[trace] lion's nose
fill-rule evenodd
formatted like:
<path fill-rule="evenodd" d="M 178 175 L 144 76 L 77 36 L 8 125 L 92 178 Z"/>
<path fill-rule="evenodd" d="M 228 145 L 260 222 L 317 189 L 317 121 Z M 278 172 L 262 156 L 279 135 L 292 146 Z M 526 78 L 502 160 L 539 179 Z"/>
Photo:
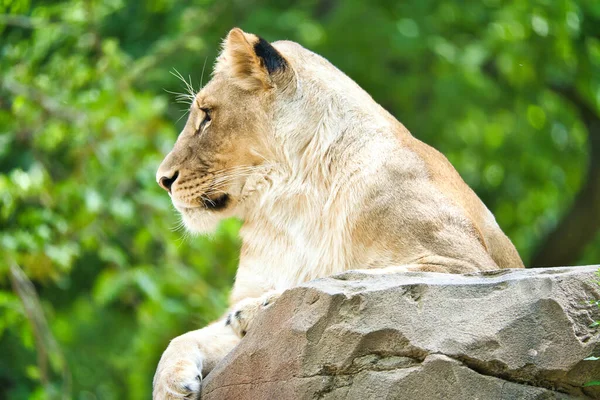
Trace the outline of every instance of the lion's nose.
<path fill-rule="evenodd" d="M 171 176 L 173 177 L 162 176 L 159 180 L 158 182 L 161 187 L 168 192 L 171 193 L 171 188 L 174 183 L 177 179 L 179 175 L 178 171 L 177 171 Z"/>

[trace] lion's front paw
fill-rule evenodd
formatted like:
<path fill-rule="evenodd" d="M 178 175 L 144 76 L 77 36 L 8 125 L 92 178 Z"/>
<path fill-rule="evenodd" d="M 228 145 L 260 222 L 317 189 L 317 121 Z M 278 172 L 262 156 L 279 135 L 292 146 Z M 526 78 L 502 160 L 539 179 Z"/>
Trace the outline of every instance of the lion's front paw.
<path fill-rule="evenodd" d="M 254 320 L 259 313 L 273 303 L 282 293 L 278 291 L 271 291 L 258 298 L 250 298 L 243 300 L 236 304 L 228 315 L 226 321 L 226 325 L 230 326 L 235 333 L 240 337 L 243 337 L 250 330 Z"/>
<path fill-rule="evenodd" d="M 197 341 L 189 334 L 185 334 L 172 340 L 168 347 L 163 354 L 160 361 L 154 378 L 153 389 L 153 400 L 159 400 L 192 399 L 198 399 L 200 395 L 200 391 L 204 358 L 197 344 Z"/>

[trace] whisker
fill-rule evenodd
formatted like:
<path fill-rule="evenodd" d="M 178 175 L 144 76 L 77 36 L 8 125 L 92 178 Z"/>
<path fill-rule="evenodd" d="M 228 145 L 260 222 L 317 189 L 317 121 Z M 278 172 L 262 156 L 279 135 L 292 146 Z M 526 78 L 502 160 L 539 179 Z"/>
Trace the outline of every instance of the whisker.
<path fill-rule="evenodd" d="M 225 176 L 232 176 L 238 174 L 242 174 L 255 173 L 260 171 L 253 169 L 238 169 L 240 170 L 222 171 L 224 172 L 213 173 L 213 177 L 214 175 L 217 179 L 218 178 Z"/>
<path fill-rule="evenodd" d="M 183 218 L 179 213 L 179 222 L 175 227 L 170 230 L 175 231 L 180 231 L 181 235 L 176 239 L 177 247 L 180 248 L 191 236 L 190 232 L 185 229 L 185 224 L 183 220 Z M 173 208 L 177 211 L 175 207 L 173 205 Z"/>
<path fill-rule="evenodd" d="M 166 92 L 173 95 L 176 95 L 175 100 L 176 103 L 185 104 L 189 106 L 192 104 L 195 98 L 186 93 L 182 93 L 171 91 L 167 89 L 162 89 Z"/>
<path fill-rule="evenodd" d="M 226 168 L 218 170 L 213 171 L 214 174 L 242 170 L 255 170 L 260 169 L 263 167 L 261 166 L 233 166 L 235 167 Z"/>
<path fill-rule="evenodd" d="M 229 182 L 238 178 L 251 176 L 255 174 L 249 173 L 247 174 L 240 174 L 229 176 L 217 178 L 212 181 L 214 185 L 215 184 L 220 184 L 224 183 Z"/>
<path fill-rule="evenodd" d="M 228 193 L 222 190 L 217 189 L 213 188 L 209 188 L 205 193 L 205 195 L 216 194 L 228 194 Z"/>
<path fill-rule="evenodd" d="M 195 99 L 195 91 L 193 87 L 193 83 L 191 77 L 191 75 L 188 75 L 189 81 L 189 86 L 188 86 L 190 93 L 190 95 L 194 96 Z"/>
<path fill-rule="evenodd" d="M 214 201 L 207 197 L 203 195 L 200 196 L 204 202 L 208 202 L 209 203 L 213 206 L 217 205 L 216 204 Z"/>
<path fill-rule="evenodd" d="M 204 62 L 201 74 L 200 85 L 200 90 L 203 86 L 203 78 L 205 70 L 206 64 L 208 57 L 209 56 L 206 56 Z"/>
<path fill-rule="evenodd" d="M 187 115 L 187 110 L 181 110 L 185 112 L 183 112 L 183 113 L 178 119 L 175 124 L 177 124 L 183 117 Z"/>
<path fill-rule="evenodd" d="M 184 83 L 187 84 L 186 80 L 183 77 L 176 68 L 173 68 L 173 71 L 170 71 L 170 75 L 171 74 L 180 80 Z"/>
<path fill-rule="evenodd" d="M 191 75 L 188 75 L 189 81 L 184 78 L 183 76 L 177 69 L 173 68 L 173 71 L 170 71 L 171 75 L 175 76 L 177 78 L 182 82 L 183 82 L 187 91 L 187 95 L 186 93 L 179 93 L 179 95 L 181 95 L 190 100 L 190 104 L 192 104 L 195 99 L 196 93 L 196 92 L 193 87 L 193 83 L 191 77 Z"/>
<path fill-rule="evenodd" d="M 179 249 L 184 243 L 188 242 L 188 240 L 191 236 L 191 234 L 186 230 L 187 231 L 183 231 L 182 235 L 177 239 L 176 239 L 178 243 L 177 244 L 177 248 Z"/>
<path fill-rule="evenodd" d="M 183 229 L 185 226 L 185 224 L 182 218 L 180 217 L 179 221 L 173 226 L 169 229 L 173 232 L 176 232 Z"/>

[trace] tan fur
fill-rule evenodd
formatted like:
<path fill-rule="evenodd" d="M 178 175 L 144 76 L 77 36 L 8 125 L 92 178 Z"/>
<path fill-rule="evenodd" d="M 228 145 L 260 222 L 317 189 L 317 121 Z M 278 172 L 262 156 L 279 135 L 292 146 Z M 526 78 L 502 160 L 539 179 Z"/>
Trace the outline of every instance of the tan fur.
<path fill-rule="evenodd" d="M 181 214 L 188 229 L 197 232 L 211 231 L 222 218 L 236 216 L 244 220 L 241 232 L 243 242 L 239 266 L 231 297 L 232 313 L 207 328 L 185 334 L 173 342 L 162 357 L 155 377 L 154 399 L 181 398 L 197 391 L 199 387 L 189 377 L 208 373 L 214 364 L 231 349 L 247 329 L 267 298 L 272 302 L 277 293 L 306 281 L 351 269 L 362 269 L 373 272 L 422 271 L 461 273 L 523 266 L 516 250 L 498 226 L 492 214 L 465 183 L 443 155 L 411 136 L 408 130 L 349 78 L 321 57 L 292 42 L 281 41 L 271 44 L 285 62 L 285 67 L 269 72 L 265 61 L 256 51 L 260 38 L 235 28 L 227 36 L 212 79 L 197 95 L 187 124 L 171 152 L 160 166 L 156 179 L 178 177 L 171 185 L 172 201 Z M 230 198 L 225 208 L 212 211 L 208 205 L 225 194 Z M 202 122 L 206 115 L 203 109 L 210 109 L 211 122 Z"/>
<path fill-rule="evenodd" d="M 244 33 L 241 29 L 234 28 L 230 32 L 224 42 L 223 46 L 223 50 L 215 67 L 215 74 L 224 74 L 233 78 L 232 82 L 247 91 L 252 91 L 272 88 L 272 83 L 262 64 L 261 60 L 255 53 L 252 46 L 258 41 L 258 37 L 254 35 Z"/>

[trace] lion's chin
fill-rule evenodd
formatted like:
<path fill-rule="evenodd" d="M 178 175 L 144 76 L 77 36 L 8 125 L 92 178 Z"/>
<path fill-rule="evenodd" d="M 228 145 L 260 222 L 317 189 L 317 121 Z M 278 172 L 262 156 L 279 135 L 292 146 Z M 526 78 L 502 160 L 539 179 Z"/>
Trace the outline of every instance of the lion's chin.
<path fill-rule="evenodd" d="M 224 217 L 223 215 L 211 211 L 204 208 L 199 207 L 197 208 L 192 208 L 180 210 L 183 222 L 187 230 L 193 233 L 203 234 L 207 234 L 215 232 L 219 223 Z"/>

